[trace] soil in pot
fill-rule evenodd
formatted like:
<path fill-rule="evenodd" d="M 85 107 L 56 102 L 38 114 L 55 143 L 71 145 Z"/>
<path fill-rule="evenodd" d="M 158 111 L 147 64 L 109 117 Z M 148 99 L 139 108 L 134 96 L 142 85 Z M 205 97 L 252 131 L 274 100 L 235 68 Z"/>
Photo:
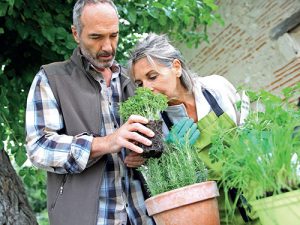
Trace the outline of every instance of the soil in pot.
<path fill-rule="evenodd" d="M 147 125 L 145 126 L 152 130 L 155 134 L 155 136 L 151 138 L 150 137 L 146 137 L 153 142 L 151 146 L 147 146 L 139 143 L 139 147 L 141 147 L 144 151 L 141 155 L 145 158 L 159 158 L 161 155 L 163 151 L 163 139 L 162 126 L 163 122 L 161 120 L 155 121 L 151 121 L 151 119 Z"/>

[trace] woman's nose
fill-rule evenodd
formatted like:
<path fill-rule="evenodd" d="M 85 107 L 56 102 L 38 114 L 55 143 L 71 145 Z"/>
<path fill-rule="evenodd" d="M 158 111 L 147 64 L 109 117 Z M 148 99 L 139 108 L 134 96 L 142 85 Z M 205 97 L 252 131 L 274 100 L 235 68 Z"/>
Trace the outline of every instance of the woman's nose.
<path fill-rule="evenodd" d="M 153 90 L 153 86 L 149 83 L 151 82 L 143 82 L 143 87 L 150 89 L 152 92 Z"/>

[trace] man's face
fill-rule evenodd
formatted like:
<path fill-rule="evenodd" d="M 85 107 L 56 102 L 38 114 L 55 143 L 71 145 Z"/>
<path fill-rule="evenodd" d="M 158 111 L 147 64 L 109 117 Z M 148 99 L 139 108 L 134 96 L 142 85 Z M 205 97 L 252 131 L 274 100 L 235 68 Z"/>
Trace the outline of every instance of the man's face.
<path fill-rule="evenodd" d="M 119 23 L 118 16 L 114 8 L 110 5 L 106 3 L 100 3 L 96 4 L 90 4 L 85 6 L 82 12 L 81 18 L 82 28 L 81 34 L 78 33 L 74 27 L 72 27 L 73 35 L 76 41 L 79 45 L 82 53 L 95 67 L 99 68 L 103 68 L 110 67 L 113 62 L 115 57 L 119 34 Z"/>

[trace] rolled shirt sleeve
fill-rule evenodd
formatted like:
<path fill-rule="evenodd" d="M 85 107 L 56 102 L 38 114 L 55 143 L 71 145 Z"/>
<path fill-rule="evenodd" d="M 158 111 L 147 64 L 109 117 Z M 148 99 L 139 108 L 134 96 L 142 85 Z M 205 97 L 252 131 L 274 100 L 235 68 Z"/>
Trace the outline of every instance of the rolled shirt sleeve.
<path fill-rule="evenodd" d="M 40 70 L 34 79 L 27 98 L 26 121 L 26 148 L 28 157 L 33 164 L 39 168 L 47 170 L 47 171 L 61 174 L 66 173 L 79 173 L 85 169 L 89 159 L 91 148 L 92 136 L 85 134 L 79 134 L 75 136 L 71 136 L 58 134 L 58 132 L 64 128 L 63 118 L 56 100 L 50 87 L 46 76 L 43 70 Z"/>

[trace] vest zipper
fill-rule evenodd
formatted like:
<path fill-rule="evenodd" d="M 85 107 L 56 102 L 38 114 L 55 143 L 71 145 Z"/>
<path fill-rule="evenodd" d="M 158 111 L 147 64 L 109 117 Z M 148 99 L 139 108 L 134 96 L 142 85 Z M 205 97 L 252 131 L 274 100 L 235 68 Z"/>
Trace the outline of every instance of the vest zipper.
<path fill-rule="evenodd" d="M 58 199 L 60 195 L 62 195 L 64 190 L 64 186 L 66 182 L 67 178 L 67 174 L 65 174 L 63 178 L 60 186 L 58 191 L 57 192 L 55 200 L 52 204 L 51 206 L 51 210 L 53 210 L 55 207 Z"/>
<path fill-rule="evenodd" d="M 101 103 L 101 99 L 100 95 L 101 91 L 101 85 L 94 79 L 90 73 L 86 71 L 87 77 L 90 81 L 93 87 L 96 89 L 99 102 L 98 103 L 100 107 L 99 110 L 98 115 L 103 115 L 102 114 Z M 100 134 L 101 133 L 102 121 L 102 116 L 101 116 L 99 126 L 98 133 L 96 134 Z"/>

